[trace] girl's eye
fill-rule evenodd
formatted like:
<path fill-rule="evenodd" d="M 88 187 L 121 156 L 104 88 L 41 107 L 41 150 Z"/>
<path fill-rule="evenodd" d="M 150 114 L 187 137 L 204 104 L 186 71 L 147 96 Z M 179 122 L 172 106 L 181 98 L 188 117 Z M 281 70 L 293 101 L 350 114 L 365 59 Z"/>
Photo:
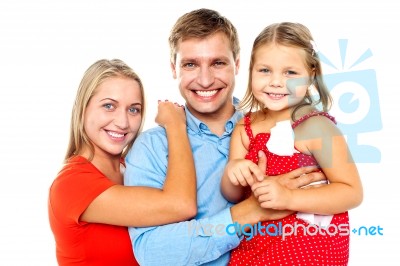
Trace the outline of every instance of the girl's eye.
<path fill-rule="evenodd" d="M 287 73 L 287 75 L 295 75 L 298 74 L 294 71 L 288 70 Z"/>
<path fill-rule="evenodd" d="M 264 73 L 269 73 L 269 70 L 265 68 L 263 68 L 259 70 L 259 72 Z"/>

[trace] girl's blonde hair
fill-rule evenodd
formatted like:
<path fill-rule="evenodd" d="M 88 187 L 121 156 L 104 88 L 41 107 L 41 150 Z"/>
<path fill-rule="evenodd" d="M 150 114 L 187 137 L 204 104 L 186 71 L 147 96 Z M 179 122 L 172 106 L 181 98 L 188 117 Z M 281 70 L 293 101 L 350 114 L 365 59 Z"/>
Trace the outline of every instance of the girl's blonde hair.
<path fill-rule="evenodd" d="M 306 67 L 309 73 L 315 72 L 315 76 L 310 85 L 314 85 L 319 95 L 317 98 L 308 91 L 305 96 L 305 101 L 297 106 L 292 113 L 292 119 L 294 120 L 296 110 L 306 105 L 316 105 L 321 104 L 323 111 L 328 111 L 331 106 L 332 100 L 327 87 L 323 80 L 321 65 L 319 57 L 313 45 L 314 42 L 311 34 L 308 28 L 299 23 L 285 22 L 268 25 L 259 35 L 258 35 L 253 44 L 249 68 L 249 76 L 247 88 L 245 95 L 239 106 L 240 109 L 249 111 L 264 110 L 264 105 L 255 98 L 252 92 L 252 70 L 254 66 L 255 55 L 259 47 L 273 43 L 285 46 L 299 48 L 305 50 L 305 61 Z"/>
<path fill-rule="evenodd" d="M 141 94 L 142 112 L 142 119 L 138 134 L 141 132 L 143 127 L 145 114 L 145 99 L 143 86 L 139 77 L 126 63 L 121 60 L 117 59 L 110 60 L 102 59 L 91 65 L 86 71 L 80 83 L 72 111 L 69 143 L 65 157 L 65 161 L 71 157 L 80 153 L 85 146 L 89 147 L 91 154 L 89 161 L 94 157 L 94 148 L 87 135 L 84 129 L 84 115 L 88 104 L 90 100 L 96 92 L 96 90 L 101 83 L 108 78 L 120 76 L 133 79 L 139 84 Z M 131 147 L 137 135 L 124 149 L 122 156 L 125 156 L 127 152 Z"/>

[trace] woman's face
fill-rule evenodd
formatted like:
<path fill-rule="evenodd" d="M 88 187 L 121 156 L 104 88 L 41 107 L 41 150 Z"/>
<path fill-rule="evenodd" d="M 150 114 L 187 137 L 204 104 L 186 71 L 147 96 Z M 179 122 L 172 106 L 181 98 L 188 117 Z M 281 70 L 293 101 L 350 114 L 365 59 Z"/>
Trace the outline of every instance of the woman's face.
<path fill-rule="evenodd" d="M 143 103 L 139 84 L 133 79 L 119 76 L 105 79 L 96 89 L 94 94 L 88 103 L 84 117 L 84 129 L 94 147 L 94 152 L 95 156 L 100 154 L 109 155 L 120 155 L 125 147 L 128 145 L 137 134 L 141 124 L 142 118 L 141 112 Z"/>

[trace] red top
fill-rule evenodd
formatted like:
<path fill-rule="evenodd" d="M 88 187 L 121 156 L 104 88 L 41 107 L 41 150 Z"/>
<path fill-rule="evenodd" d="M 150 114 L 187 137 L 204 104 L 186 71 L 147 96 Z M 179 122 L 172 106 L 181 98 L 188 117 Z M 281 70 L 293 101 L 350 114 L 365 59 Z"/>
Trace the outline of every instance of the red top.
<path fill-rule="evenodd" d="M 78 220 L 83 212 L 96 197 L 115 184 L 111 181 L 90 162 L 81 156 L 77 156 L 70 159 L 64 166 L 50 188 L 48 206 L 50 225 L 54 235 L 56 243 L 56 254 L 59 265 L 139 265 L 135 260 L 129 235 L 126 227 L 103 224 L 89 223 Z"/>
<path fill-rule="evenodd" d="M 328 227 L 324 228 L 317 225 L 311 225 L 304 220 L 297 218 L 296 213 L 281 219 L 263 222 L 256 224 L 257 228 L 251 230 L 252 238 L 246 239 L 244 237 L 239 246 L 232 251 L 229 266 L 248 265 L 268 265 L 272 266 L 291 265 L 300 265 L 304 266 L 313 265 L 327 265 L 344 266 L 348 265 L 349 253 L 349 223 L 348 212 L 333 215 L 331 223 Z M 258 151 L 262 150 L 266 154 L 267 160 L 267 165 L 266 174 L 272 176 L 287 173 L 302 166 L 319 165 L 314 157 L 300 152 L 294 154 L 290 156 L 280 156 L 269 151 L 266 145 L 271 135 L 269 132 L 262 132 L 254 136 L 251 127 L 250 113 L 244 117 L 245 130 L 250 140 L 249 150 L 245 158 L 258 164 Z M 311 117 L 316 116 L 324 116 L 335 122 L 334 118 L 327 113 L 323 112 L 311 112 L 293 123 L 292 129 Z M 283 239 L 283 229 L 285 233 L 285 237 Z"/>

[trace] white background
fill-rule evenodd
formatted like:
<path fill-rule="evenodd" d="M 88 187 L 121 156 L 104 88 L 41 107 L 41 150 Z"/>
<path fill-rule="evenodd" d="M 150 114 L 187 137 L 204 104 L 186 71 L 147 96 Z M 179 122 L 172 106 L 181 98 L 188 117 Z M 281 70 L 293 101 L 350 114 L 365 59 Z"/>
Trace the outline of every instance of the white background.
<path fill-rule="evenodd" d="M 95 61 L 102 58 L 120 58 L 133 67 L 141 77 L 144 83 L 150 109 L 147 115 L 146 128 L 153 126 L 157 99 L 181 100 L 169 68 L 169 52 L 167 40 L 170 29 L 179 16 L 193 9 L 204 7 L 216 9 L 231 20 L 238 30 L 242 49 L 241 53 L 242 63 L 235 95 L 242 98 L 246 84 L 249 53 L 254 38 L 264 27 L 273 22 L 290 21 L 301 22 L 310 28 L 320 50 L 342 71 L 337 39 L 349 39 L 347 62 L 352 64 L 367 48 L 371 49 L 373 56 L 352 70 L 372 69 L 376 71 L 383 128 L 378 132 L 359 134 L 359 142 L 377 147 L 381 152 L 381 162 L 372 164 L 363 163 L 358 165 L 364 186 L 365 196 L 362 205 L 350 212 L 352 227 L 367 226 L 379 226 L 383 228 L 383 235 L 351 236 L 350 265 L 383 265 L 396 265 L 400 258 L 397 223 L 399 219 L 399 192 L 395 183 L 398 178 L 398 160 L 395 153 L 399 148 L 398 140 L 400 131 L 393 126 L 398 125 L 399 67 L 399 53 L 398 30 L 400 11 L 397 2 L 384 0 L 353 3 L 341 0 L 321 4 L 317 1 L 197 1 L 193 0 L 155 1 L 56 1 L 2 0 L 0 4 L 0 167 L 1 182 L 0 187 L 0 265 L 56 265 L 54 242 L 48 223 L 47 210 L 48 188 L 61 166 L 68 139 L 70 113 L 78 84 L 86 68 Z M 337 70 L 324 66 L 325 73 L 336 73 Z"/>

